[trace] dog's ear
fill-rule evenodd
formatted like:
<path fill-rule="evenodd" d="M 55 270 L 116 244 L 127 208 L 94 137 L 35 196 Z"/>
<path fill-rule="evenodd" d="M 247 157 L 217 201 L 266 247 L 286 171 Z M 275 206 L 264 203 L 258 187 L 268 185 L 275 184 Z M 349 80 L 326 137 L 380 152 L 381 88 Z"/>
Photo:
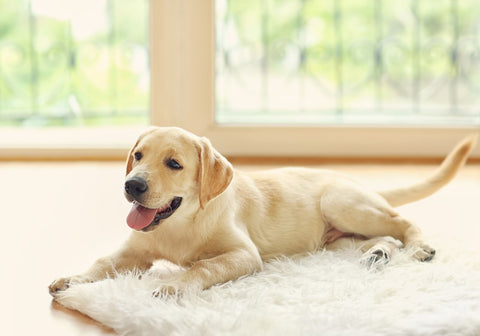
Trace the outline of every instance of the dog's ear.
<path fill-rule="evenodd" d="M 139 142 L 141 138 L 142 137 L 139 137 L 136 142 L 134 146 L 130 149 L 127 157 L 126 168 L 126 176 L 129 174 L 132 169 L 133 163 L 133 159 L 134 159 L 133 155 Z"/>
<path fill-rule="evenodd" d="M 132 148 L 130 149 L 127 157 L 126 166 L 126 175 L 128 175 L 132 169 L 133 165 L 134 155 L 136 149 L 140 141 L 148 134 L 152 132 L 157 128 L 155 127 L 150 127 L 150 128 L 139 136 L 136 142 Z"/>
<path fill-rule="evenodd" d="M 207 203 L 225 191 L 230 184 L 233 178 L 233 169 L 228 160 L 215 150 L 208 139 L 204 138 L 200 138 L 199 145 L 199 156 L 200 162 L 198 175 L 199 187 L 199 199 L 201 208 L 204 209 Z"/>

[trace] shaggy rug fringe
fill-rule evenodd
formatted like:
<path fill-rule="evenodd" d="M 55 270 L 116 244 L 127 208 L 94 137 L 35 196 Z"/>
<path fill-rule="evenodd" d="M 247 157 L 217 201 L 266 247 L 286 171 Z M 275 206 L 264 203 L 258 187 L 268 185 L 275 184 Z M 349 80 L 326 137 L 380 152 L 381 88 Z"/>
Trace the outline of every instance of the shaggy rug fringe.
<path fill-rule="evenodd" d="M 165 263 L 158 263 L 151 272 L 140 275 L 135 273 L 121 274 L 116 278 L 94 283 L 74 285 L 57 296 L 56 300 L 66 307 L 80 311 L 123 335 L 333 335 L 337 336 L 348 335 L 426 335 L 471 336 L 480 335 L 480 259 L 474 251 L 465 251 L 459 246 L 451 248 L 443 244 L 436 244 L 438 254 L 431 263 L 421 263 L 412 260 L 408 251 L 400 251 L 394 254 L 390 263 L 382 269 L 368 269 L 359 263 L 360 251 L 350 250 L 334 252 L 322 251 L 300 258 L 275 260 L 266 264 L 263 272 L 198 293 L 188 293 L 175 297 L 154 298 L 151 294 L 157 285 L 159 278 L 182 270 Z"/>

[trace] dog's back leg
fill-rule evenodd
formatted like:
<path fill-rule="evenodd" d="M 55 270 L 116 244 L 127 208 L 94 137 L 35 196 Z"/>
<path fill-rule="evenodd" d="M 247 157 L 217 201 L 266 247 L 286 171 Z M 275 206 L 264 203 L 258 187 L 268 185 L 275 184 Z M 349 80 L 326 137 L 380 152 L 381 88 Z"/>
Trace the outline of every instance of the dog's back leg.
<path fill-rule="evenodd" d="M 352 249 L 359 250 L 363 252 L 360 262 L 368 267 L 378 268 L 383 266 L 390 261 L 392 253 L 398 248 L 402 247 L 402 243 L 399 241 L 390 237 L 377 237 L 369 239 L 356 236 L 350 237 L 343 237 L 325 246 L 326 249 L 336 251 L 346 249 Z"/>
<path fill-rule="evenodd" d="M 436 251 L 426 243 L 420 229 L 408 220 L 399 215 L 388 203 L 386 200 L 376 193 L 363 188 L 355 182 L 345 181 L 327 187 L 322 195 L 321 202 L 321 210 L 325 221 L 336 229 L 343 232 L 364 236 L 368 238 L 372 238 L 382 236 L 390 236 L 403 242 L 406 248 L 415 248 L 414 257 L 421 261 L 427 261 L 432 259 Z"/>

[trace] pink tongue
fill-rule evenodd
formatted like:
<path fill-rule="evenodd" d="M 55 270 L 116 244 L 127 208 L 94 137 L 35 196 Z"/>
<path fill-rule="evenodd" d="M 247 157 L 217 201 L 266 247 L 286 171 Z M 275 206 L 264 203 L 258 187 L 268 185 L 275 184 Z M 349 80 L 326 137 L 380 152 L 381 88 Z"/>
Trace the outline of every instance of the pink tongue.
<path fill-rule="evenodd" d="M 129 227 L 136 230 L 140 230 L 148 226 L 153 220 L 157 212 L 157 209 L 152 209 L 146 208 L 138 204 L 134 203 L 127 217 L 127 223 Z"/>

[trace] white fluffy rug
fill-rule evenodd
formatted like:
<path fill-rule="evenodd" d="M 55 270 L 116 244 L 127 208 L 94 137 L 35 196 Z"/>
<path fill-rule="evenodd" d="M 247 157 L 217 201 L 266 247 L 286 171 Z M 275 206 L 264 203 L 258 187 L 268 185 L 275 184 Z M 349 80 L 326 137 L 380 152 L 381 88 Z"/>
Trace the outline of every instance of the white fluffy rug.
<path fill-rule="evenodd" d="M 470 251 L 464 251 L 461 246 L 450 247 L 444 244 L 437 244 L 437 256 L 431 263 L 422 263 L 411 260 L 408 251 L 401 251 L 394 254 L 390 263 L 380 271 L 368 270 L 359 263 L 360 252 L 352 250 L 333 252 L 322 251 L 296 260 L 284 259 L 268 263 L 263 272 L 195 294 L 185 294 L 181 297 L 155 298 L 151 296 L 160 273 L 165 272 L 166 265 L 156 265 L 156 271 L 143 275 L 141 279 L 133 274 L 128 274 L 96 283 L 75 285 L 57 297 L 57 301 L 67 307 L 81 312 L 125 335 L 337 335 L 473 335 L 480 335 L 480 257 Z M 170 272 L 175 271 L 170 265 Z"/>

